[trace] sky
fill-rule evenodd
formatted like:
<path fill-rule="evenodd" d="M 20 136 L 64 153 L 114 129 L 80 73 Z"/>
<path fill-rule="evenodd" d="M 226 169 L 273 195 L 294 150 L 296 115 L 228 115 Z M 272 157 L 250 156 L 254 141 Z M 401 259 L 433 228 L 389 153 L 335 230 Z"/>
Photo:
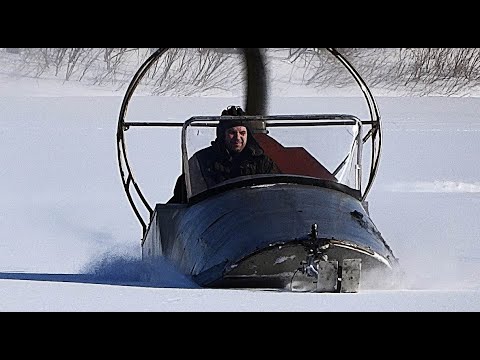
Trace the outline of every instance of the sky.
<path fill-rule="evenodd" d="M 480 171 L 476 164 L 480 148 L 479 97 L 425 97 L 381 96 L 377 98 L 383 123 L 383 145 L 379 173 L 368 199 L 371 217 L 406 271 L 406 283 L 398 290 L 370 290 L 352 294 L 293 293 L 261 290 L 228 290 L 202 289 L 167 263 L 160 261 L 154 269 L 141 262 L 141 229 L 122 188 L 116 157 L 116 126 L 123 95 L 121 91 L 72 83 L 16 78 L 1 75 L 0 80 L 0 173 L 0 311 L 5 312 L 271 312 L 431 312 L 480 311 L 480 224 L 478 217 L 480 206 Z M 180 170 L 174 154 L 179 145 L 176 135 L 159 141 L 160 134 L 144 133 L 139 139 L 132 135 L 132 157 L 137 177 L 151 200 L 163 202 L 169 198 Z M 130 112 L 142 120 L 155 113 L 161 118 L 186 119 L 192 115 L 217 114 L 228 105 L 242 104 L 242 99 L 233 97 L 142 97 L 134 98 Z M 294 91 L 281 97 L 272 97 L 270 105 L 272 112 L 337 112 L 348 102 L 355 110 L 364 111 L 358 99 L 298 95 Z"/>

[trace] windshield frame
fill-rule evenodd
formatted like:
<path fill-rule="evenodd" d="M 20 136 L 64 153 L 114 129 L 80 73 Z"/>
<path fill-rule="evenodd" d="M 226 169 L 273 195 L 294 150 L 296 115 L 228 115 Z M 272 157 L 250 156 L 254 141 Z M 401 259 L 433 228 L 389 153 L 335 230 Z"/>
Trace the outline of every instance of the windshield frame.
<path fill-rule="evenodd" d="M 257 131 L 269 134 L 269 128 L 281 127 L 286 128 L 304 127 L 351 126 L 356 128 L 355 134 L 352 138 L 352 145 L 349 152 L 345 156 L 343 162 L 339 163 L 334 172 L 336 174 L 350 161 L 354 162 L 355 171 L 354 180 L 354 186 L 346 186 L 358 191 L 361 195 L 362 191 L 362 173 L 363 169 L 362 165 L 363 133 L 363 123 L 359 118 L 353 115 L 343 114 L 316 114 L 312 115 L 284 115 L 262 116 L 238 116 L 232 117 L 236 120 L 250 122 L 256 124 L 252 128 L 261 129 Z M 208 188 L 193 194 L 192 187 L 192 181 L 190 167 L 190 160 L 194 154 L 188 152 L 188 138 L 187 134 L 190 127 L 208 127 L 215 128 L 219 122 L 227 118 L 224 116 L 196 116 L 189 119 L 183 123 L 181 137 L 182 167 L 185 176 L 185 180 L 187 196 L 187 201 L 205 191 L 209 190 Z M 293 174 L 283 174 L 282 181 Z M 274 184 L 277 177 L 269 177 Z M 235 179 L 230 179 L 228 183 L 236 183 Z M 261 175 L 253 175 L 265 178 L 265 174 Z M 242 176 L 237 180 L 241 181 Z M 216 185 L 223 185 L 224 182 Z"/>

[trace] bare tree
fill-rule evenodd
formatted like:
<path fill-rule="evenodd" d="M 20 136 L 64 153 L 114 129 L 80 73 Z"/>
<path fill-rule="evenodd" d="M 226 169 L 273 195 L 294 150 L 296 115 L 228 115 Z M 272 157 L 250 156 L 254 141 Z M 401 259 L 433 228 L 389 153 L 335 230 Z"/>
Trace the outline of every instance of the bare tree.
<path fill-rule="evenodd" d="M 450 96 L 467 94 L 472 89 L 480 86 L 480 48 L 337 48 L 341 53 L 351 62 L 370 86 L 388 90 L 403 90 L 407 93 L 422 96 L 434 94 Z M 91 84 L 99 85 L 109 82 L 116 85 L 120 88 L 126 84 L 141 63 L 157 49 L 155 48 L 4 48 L 4 54 L 15 54 L 19 57 L 9 57 L 9 67 L 13 66 L 17 74 L 24 76 L 61 78 L 67 81 L 75 80 Z M 211 48 L 185 49 L 171 48 L 145 77 L 143 87 L 151 89 L 151 94 L 190 95 L 237 89 L 243 85 L 245 80 L 242 76 L 240 48 Z M 332 86 L 339 87 L 350 86 L 352 79 L 322 48 L 275 48 L 267 49 L 269 62 L 286 65 L 281 69 L 289 69 L 281 74 L 275 74 L 275 80 L 293 83 L 300 83 L 306 86 L 320 89 Z"/>
<path fill-rule="evenodd" d="M 152 93 L 158 95 L 173 94 L 186 96 L 196 94 L 217 90 L 226 90 L 239 85 L 244 79 L 234 72 L 234 68 L 241 62 L 240 56 L 236 53 L 232 54 L 204 48 L 194 49 L 180 49 L 176 48 L 169 51 L 162 57 L 156 67 L 149 72 L 148 77 L 151 81 L 148 85 L 152 87 Z"/>

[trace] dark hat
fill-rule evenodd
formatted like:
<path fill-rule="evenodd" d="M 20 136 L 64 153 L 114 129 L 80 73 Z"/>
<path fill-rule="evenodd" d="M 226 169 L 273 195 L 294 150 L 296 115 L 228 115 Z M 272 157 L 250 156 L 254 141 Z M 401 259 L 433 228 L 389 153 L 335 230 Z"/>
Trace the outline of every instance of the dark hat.
<path fill-rule="evenodd" d="M 216 133 L 217 139 L 223 139 L 226 130 L 233 127 L 238 126 L 243 126 L 247 128 L 250 133 L 249 125 L 247 121 L 239 119 L 228 119 L 220 120 L 217 126 Z M 223 109 L 221 116 L 244 116 L 246 115 L 243 109 L 239 106 L 228 106 L 224 111 Z"/>
<path fill-rule="evenodd" d="M 231 105 L 233 106 L 228 106 L 224 111 L 223 109 L 221 116 L 242 116 L 246 115 L 244 110 L 239 106 L 235 106 Z"/>

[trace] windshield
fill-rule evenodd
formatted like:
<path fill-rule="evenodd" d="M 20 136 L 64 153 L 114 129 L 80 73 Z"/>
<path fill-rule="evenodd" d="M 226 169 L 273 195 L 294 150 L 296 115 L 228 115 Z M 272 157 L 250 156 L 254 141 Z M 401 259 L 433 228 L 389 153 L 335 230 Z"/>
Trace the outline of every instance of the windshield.
<path fill-rule="evenodd" d="M 187 194 L 189 198 L 217 186 L 242 180 L 246 177 L 272 176 L 271 183 L 275 183 L 280 174 L 284 183 L 285 175 L 306 177 L 337 182 L 361 192 L 362 129 L 361 121 L 352 115 L 282 115 L 278 116 L 248 116 L 236 117 L 237 121 L 249 128 L 247 143 L 256 149 L 258 145 L 261 151 L 252 150 L 249 154 L 237 157 L 242 159 L 236 162 L 236 157 L 225 143 L 225 133 L 221 132 L 217 140 L 217 126 L 223 119 L 219 117 L 195 117 L 185 122 L 182 133 L 182 158 L 184 171 L 186 175 Z M 271 167 L 263 164 L 268 161 L 260 157 L 261 152 L 275 164 L 279 171 L 271 171 Z"/>

